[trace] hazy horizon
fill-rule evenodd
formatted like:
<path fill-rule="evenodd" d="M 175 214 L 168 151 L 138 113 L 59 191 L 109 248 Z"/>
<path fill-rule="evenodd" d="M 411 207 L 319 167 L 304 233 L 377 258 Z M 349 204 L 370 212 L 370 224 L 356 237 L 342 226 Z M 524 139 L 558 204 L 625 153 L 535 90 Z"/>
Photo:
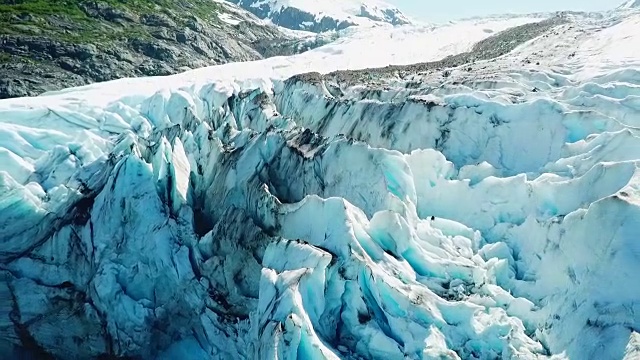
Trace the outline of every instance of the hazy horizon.
<path fill-rule="evenodd" d="M 495 14 L 510 13 L 527 13 L 568 10 L 581 11 L 599 11 L 612 9 L 622 4 L 625 0 L 539 0 L 535 3 L 525 2 L 516 2 L 512 0 L 483 0 L 481 5 L 475 0 L 448 0 L 445 2 L 439 2 L 427 3 L 426 1 L 410 0 L 385 0 L 396 6 L 409 16 L 420 20 L 434 22 L 444 22 L 455 19 Z"/>

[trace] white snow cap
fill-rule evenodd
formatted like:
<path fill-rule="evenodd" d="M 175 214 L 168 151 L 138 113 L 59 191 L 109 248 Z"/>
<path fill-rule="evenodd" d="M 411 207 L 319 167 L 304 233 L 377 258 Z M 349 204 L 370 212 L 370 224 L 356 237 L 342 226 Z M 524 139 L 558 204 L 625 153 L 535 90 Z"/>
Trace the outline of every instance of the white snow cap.
<path fill-rule="evenodd" d="M 359 24 L 363 22 L 372 21 L 362 16 L 364 10 L 372 16 L 382 19 L 388 18 L 388 12 L 393 12 L 395 17 L 405 22 L 410 23 L 410 19 L 400 12 L 398 8 L 386 2 L 378 0 L 328 0 L 324 1 L 308 0 L 264 0 L 253 4 L 252 7 L 258 7 L 264 4 L 270 5 L 271 13 L 279 12 L 285 8 L 296 8 L 315 15 L 316 18 L 329 17 L 338 20 L 348 20 Z"/>

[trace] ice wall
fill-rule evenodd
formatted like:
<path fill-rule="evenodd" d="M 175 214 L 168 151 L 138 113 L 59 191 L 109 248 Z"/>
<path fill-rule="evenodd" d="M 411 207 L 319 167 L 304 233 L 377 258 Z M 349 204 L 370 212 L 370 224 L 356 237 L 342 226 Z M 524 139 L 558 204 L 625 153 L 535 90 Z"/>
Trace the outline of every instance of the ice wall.
<path fill-rule="evenodd" d="M 492 77 L 434 88 L 427 75 L 417 87 L 395 78 L 384 86 L 303 82 L 299 77 L 283 82 L 210 83 L 123 97 L 102 107 L 67 101 L 36 106 L 3 106 L 0 115 L 0 303 L 0 351 L 17 356 L 50 354 L 60 358 L 110 356 L 174 359 L 332 359 L 535 358 L 606 359 L 633 358 L 637 353 L 640 288 L 632 284 L 640 262 L 637 242 L 640 226 L 638 167 L 639 71 L 629 69 L 578 81 L 551 71 L 522 72 L 498 71 Z"/>

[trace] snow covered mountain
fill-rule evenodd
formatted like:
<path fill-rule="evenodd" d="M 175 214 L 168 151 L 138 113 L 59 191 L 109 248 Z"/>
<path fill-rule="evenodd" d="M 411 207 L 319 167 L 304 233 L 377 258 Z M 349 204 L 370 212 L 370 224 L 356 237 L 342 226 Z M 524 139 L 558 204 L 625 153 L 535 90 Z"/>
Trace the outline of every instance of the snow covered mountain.
<path fill-rule="evenodd" d="M 619 5 L 619 9 L 628 9 L 639 8 L 640 6 L 640 0 L 628 0 L 620 6 Z"/>
<path fill-rule="evenodd" d="M 315 32 L 322 32 L 334 30 L 341 30 L 350 26 L 359 25 L 373 25 L 380 24 L 405 25 L 411 22 L 402 12 L 395 7 L 380 0 L 329 0 L 325 1 L 303 0 L 228 0 L 250 11 L 259 17 L 270 20 L 276 25 L 295 30 L 303 30 Z"/>
<path fill-rule="evenodd" d="M 33 97 L 0 101 L 0 353 L 7 358 L 30 358 L 266 359 L 637 359 L 640 355 L 640 287 L 634 283 L 640 261 L 640 13 L 572 15 L 544 20 L 529 17 L 475 20 L 438 27 L 367 28 L 334 43 L 294 56 L 213 66 L 166 77 L 123 79 Z"/>

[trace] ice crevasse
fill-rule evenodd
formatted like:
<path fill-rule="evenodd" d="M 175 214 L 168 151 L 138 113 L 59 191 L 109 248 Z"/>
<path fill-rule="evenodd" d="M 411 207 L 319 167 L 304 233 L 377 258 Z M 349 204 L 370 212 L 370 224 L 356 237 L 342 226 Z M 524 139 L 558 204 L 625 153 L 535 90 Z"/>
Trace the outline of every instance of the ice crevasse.
<path fill-rule="evenodd" d="M 632 359 L 640 356 L 640 286 L 634 285 L 634 274 L 640 273 L 640 137 L 640 72 L 633 65 L 602 67 L 601 72 L 577 76 L 577 66 L 513 70 L 513 60 L 537 50 L 535 41 L 473 73 L 456 69 L 446 81 L 432 74 L 409 79 L 386 79 L 383 85 L 334 83 L 328 76 L 320 80 L 252 78 L 186 81 L 186 74 L 169 78 L 176 86 L 162 87 L 163 79 L 124 80 L 35 98 L 0 102 L 0 352 L 16 357 L 50 355 L 57 358 L 121 357 L 171 359 L 533 359 Z M 245 68 L 249 74 L 269 61 L 198 70 L 193 74 Z M 611 26 L 626 27 L 638 19 L 632 16 Z M 594 47 L 604 30 L 584 41 Z M 98 102 L 88 97 L 109 93 Z M 589 65 L 579 51 L 575 59 Z M 566 31 L 553 36 L 573 36 Z"/>

